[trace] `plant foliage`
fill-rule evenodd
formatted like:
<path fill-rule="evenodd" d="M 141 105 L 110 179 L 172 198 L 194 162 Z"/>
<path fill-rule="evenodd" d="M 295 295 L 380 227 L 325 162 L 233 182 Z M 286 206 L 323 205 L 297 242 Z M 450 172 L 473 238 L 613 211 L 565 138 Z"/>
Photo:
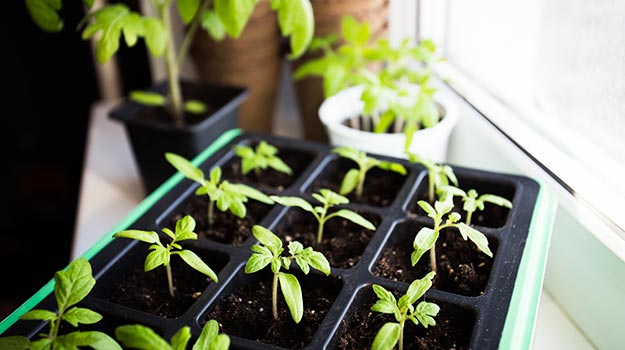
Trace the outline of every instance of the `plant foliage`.
<path fill-rule="evenodd" d="M 475 189 L 471 189 L 466 192 L 459 188 L 452 186 L 442 186 L 439 191 L 446 195 L 457 196 L 461 198 L 463 202 L 463 209 L 467 214 L 465 221 L 467 225 L 471 225 L 472 214 L 478 210 L 483 211 L 486 202 L 506 208 L 512 208 L 512 202 L 505 198 L 492 194 L 485 194 L 479 195 Z"/>
<path fill-rule="evenodd" d="M 241 158 L 241 170 L 243 175 L 247 175 L 250 171 L 254 171 L 257 176 L 261 176 L 261 171 L 270 168 L 288 175 L 292 175 L 292 170 L 278 155 L 278 149 L 274 146 L 263 140 L 254 148 L 244 145 L 237 145 L 233 147 L 234 153 Z"/>
<path fill-rule="evenodd" d="M 177 333 L 173 335 L 169 343 L 148 326 L 138 324 L 121 326 L 116 328 L 115 333 L 116 338 L 127 348 L 143 350 L 185 350 L 191 337 L 190 326 L 183 326 Z M 204 326 L 200 335 L 191 350 L 227 350 L 230 345 L 230 339 L 228 335 L 224 334 L 219 334 L 219 324 L 214 320 L 209 320 Z"/>

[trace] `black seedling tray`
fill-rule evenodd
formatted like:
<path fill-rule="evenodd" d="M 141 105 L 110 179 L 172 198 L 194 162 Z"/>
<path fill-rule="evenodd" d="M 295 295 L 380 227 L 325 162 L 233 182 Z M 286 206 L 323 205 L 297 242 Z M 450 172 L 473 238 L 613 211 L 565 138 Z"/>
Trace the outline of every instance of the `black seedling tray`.
<path fill-rule="evenodd" d="M 519 302 L 520 293 L 536 293 L 536 290 L 523 290 L 519 282 L 536 280 L 541 288 L 544 254 L 540 254 L 523 269 L 523 275 L 518 274 L 526 244 L 532 232 L 546 231 L 539 238 L 530 241 L 538 251 L 546 251 L 549 216 L 533 223 L 540 201 L 540 185 L 530 178 L 453 166 L 462 189 L 475 188 L 478 192 L 498 194 L 512 200 L 512 209 L 497 213 L 502 218 L 493 222 L 484 221 L 475 226 L 488 237 L 494 257 L 475 269 L 486 269 L 489 273 L 474 290 L 455 290 L 446 286 L 431 288 L 425 295 L 425 300 L 437 302 L 442 307 L 441 315 L 452 314 L 445 324 L 452 334 L 458 334 L 458 348 L 483 349 L 507 348 L 516 329 L 531 339 L 534 319 L 531 312 L 524 318 L 509 317 L 510 306 L 536 311 L 536 305 Z M 257 242 L 253 236 L 236 243 L 212 241 L 202 238 L 193 243 L 195 250 L 218 272 L 219 283 L 205 282 L 196 298 L 182 314 L 164 318 L 106 300 L 114 291 L 114 281 L 133 267 L 141 266 L 148 251 L 145 243 L 127 239 L 111 238 L 113 233 L 127 228 L 160 231 L 162 227 L 173 227 L 174 219 L 195 196 L 196 184 L 177 174 L 149 197 L 126 219 L 84 255 L 90 260 L 96 281 L 95 289 L 80 305 L 102 313 L 104 320 L 97 328 L 113 334 L 114 327 L 125 324 L 140 323 L 151 327 L 169 340 L 182 326 L 190 326 L 194 337 L 198 335 L 209 314 L 231 293 L 269 278 L 261 273 L 246 275 L 242 270 L 251 253 L 250 247 Z M 305 276 L 294 267 L 290 270 L 298 276 L 304 289 L 324 289 L 332 302 L 309 341 L 295 348 L 316 349 L 334 349 L 347 341 L 341 337 L 345 327 L 358 327 L 350 323 L 356 313 L 366 314 L 373 303 L 372 284 L 378 284 L 395 293 L 404 293 L 410 281 L 425 275 L 416 273 L 407 282 L 394 275 L 380 275 L 378 264 L 382 256 L 395 249 L 398 255 L 403 248 L 410 253 L 413 239 L 420 227 L 432 225 L 432 221 L 417 208 L 416 201 L 425 194 L 427 186 L 426 168 L 403 160 L 370 154 L 378 158 L 401 162 L 409 171 L 405 177 L 390 173 L 371 175 L 390 181 L 381 197 L 366 203 L 353 200 L 344 207 L 357 211 L 376 222 L 376 231 L 371 233 L 361 248 L 359 257 L 345 258 L 333 266 L 329 277 L 313 272 Z M 223 167 L 225 178 L 234 177 L 228 170 L 238 160 L 231 150 L 234 144 L 253 144 L 263 139 L 279 148 L 281 155 L 291 152 L 290 157 L 305 160 L 305 166 L 296 169 L 292 182 L 285 186 L 257 186 L 266 193 L 304 197 L 312 201 L 311 193 L 321 187 L 338 186 L 345 171 L 353 165 L 331 153 L 332 146 L 262 134 L 244 133 L 233 130 L 195 160 L 207 175 L 214 164 Z M 0 325 L 2 336 L 19 334 L 31 337 L 48 326 L 41 322 L 17 320 L 18 316 L 31 308 L 55 309 L 52 287 L 51 282 Z M 276 205 L 266 208 L 266 214 L 255 222 L 275 232 L 286 231 L 297 219 L 297 209 Z M 278 346 L 231 334 L 231 349 L 283 349 Z M 474 249 L 473 243 L 467 240 L 463 245 Z M 376 313 L 372 324 L 382 321 Z M 408 324 L 405 329 L 418 329 L 414 325 Z M 504 333 L 504 326 L 513 332 Z M 248 181 L 241 177 L 236 181 Z"/>

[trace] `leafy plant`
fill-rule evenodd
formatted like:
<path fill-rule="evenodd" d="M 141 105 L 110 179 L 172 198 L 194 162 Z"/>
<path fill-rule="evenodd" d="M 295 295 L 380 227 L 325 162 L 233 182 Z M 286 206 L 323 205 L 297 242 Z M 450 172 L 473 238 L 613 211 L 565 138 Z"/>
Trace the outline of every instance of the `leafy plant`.
<path fill-rule="evenodd" d="M 245 204 L 249 198 L 268 204 L 274 204 L 273 200 L 265 194 L 258 190 L 247 185 L 230 183 L 226 180 L 221 181 L 221 168 L 217 166 L 212 169 L 209 175 L 209 179 L 205 178 L 203 171 L 194 165 L 184 157 L 173 153 L 166 153 L 165 156 L 168 162 L 171 164 L 187 178 L 201 185 L 195 192 L 196 195 L 208 195 L 208 222 L 211 226 L 214 222 L 214 208 L 216 203 L 217 208 L 223 212 L 228 210 L 237 217 L 242 218 L 246 216 L 247 210 Z"/>
<path fill-rule="evenodd" d="M 388 322 L 383 325 L 376 335 L 372 345 L 372 350 L 392 350 L 398 342 L 399 344 L 399 350 L 403 350 L 403 336 L 405 323 L 409 320 L 417 326 L 420 324 L 425 328 L 436 325 L 435 317 L 441 308 L 435 303 L 421 301 L 416 306 L 412 305 L 423 296 L 428 289 L 432 286 L 432 282 L 435 272 L 431 271 L 424 278 L 413 281 L 410 285 L 406 293 L 397 301 L 393 294 L 381 286 L 374 283 L 372 287 L 379 300 L 371 307 L 372 311 L 388 314 L 393 314 L 397 322 Z"/>
<path fill-rule="evenodd" d="M 256 224 L 252 229 L 253 235 L 260 243 L 251 247 L 253 253 L 248 260 L 245 266 L 245 273 L 249 274 L 257 272 L 270 265 L 273 273 L 272 296 L 272 311 L 274 320 L 278 320 L 277 301 L 277 291 L 279 286 L 293 319 L 297 324 L 301 321 L 303 314 L 303 300 L 301 287 L 295 275 L 281 272 L 281 269 L 288 270 L 293 260 L 297 263 L 303 273 L 308 274 L 311 267 L 320 271 L 327 276 L 331 272 L 329 263 L 323 254 L 314 250 L 310 247 L 304 248 L 302 244 L 296 241 L 292 241 L 288 245 L 289 256 L 283 256 L 284 248 L 281 240 L 273 232 Z"/>
<path fill-rule="evenodd" d="M 109 60 L 118 50 L 123 36 L 126 45 L 131 48 L 137 43 L 139 38 L 143 38 L 152 57 L 164 59 L 166 68 L 169 91 L 167 96 L 149 92 L 132 92 L 130 98 L 142 104 L 167 107 L 176 126 L 184 125 L 183 111 L 201 114 L 207 109 L 201 102 L 193 100 L 183 102 L 179 78 L 179 72 L 186 59 L 193 38 L 200 27 L 216 40 L 221 40 L 228 36 L 232 38 L 239 38 L 259 0 L 232 1 L 228 0 L 149 0 L 155 16 L 146 15 L 130 10 L 124 3 L 113 3 L 105 5 L 98 9 L 92 9 L 94 0 L 82 0 L 88 11 L 77 27 L 82 30 L 82 40 L 96 39 L 95 53 L 98 62 L 103 63 Z M 309 0 L 271 0 L 271 8 L 278 14 L 278 23 L 282 35 L 290 37 L 291 54 L 288 59 L 295 59 L 303 54 L 312 39 L 314 31 L 313 11 Z M 40 28 L 49 32 L 58 32 L 63 29 L 64 24 L 58 12 L 62 6 L 62 0 L 25 0 L 26 7 L 31 17 Z M 182 43 L 175 43 L 171 14 L 174 5 L 183 23 L 187 26 Z"/>
<path fill-rule="evenodd" d="M 336 147 L 331 151 L 345 158 L 350 159 L 357 163 L 358 168 L 353 168 L 348 171 L 343 178 L 339 192 L 342 195 L 347 195 L 356 189 L 356 198 L 362 198 L 364 184 L 367 172 L 375 167 L 385 170 L 393 171 L 404 176 L 407 172 L 404 166 L 399 163 L 381 160 L 368 156 L 366 152 L 347 146 L 343 146 L 339 147 Z"/>
<path fill-rule="evenodd" d="M 269 197 L 277 203 L 285 206 L 298 207 L 312 214 L 318 222 L 317 239 L 317 243 L 322 242 L 323 231 L 325 222 L 335 217 L 341 217 L 370 230 L 375 230 L 375 226 L 369 221 L 354 211 L 347 209 L 342 209 L 329 213 L 328 209 L 334 206 L 349 203 L 349 199 L 328 189 L 322 189 L 317 193 L 313 193 L 312 196 L 323 205 L 314 207 L 303 198 L 291 196 L 271 196 Z"/>
<path fill-rule="evenodd" d="M 463 204 L 463 209 L 467 214 L 465 221 L 467 225 L 471 225 L 472 214 L 477 210 L 483 211 L 486 202 L 506 208 L 512 208 L 512 204 L 508 199 L 492 194 L 485 194 L 479 195 L 475 189 L 471 189 L 466 192 L 459 188 L 452 186 L 444 186 L 440 188 L 441 192 L 461 197 Z"/>
<path fill-rule="evenodd" d="M 190 327 L 184 326 L 171 338 L 171 342 L 169 343 L 149 327 L 138 324 L 133 325 L 125 325 L 116 328 L 115 333 L 116 338 L 127 348 L 146 350 L 185 350 L 191 337 Z M 209 320 L 204 326 L 200 335 L 191 350 L 227 350 L 230 345 L 230 337 L 226 334 L 219 334 L 219 328 L 218 323 L 214 320 Z"/>
<path fill-rule="evenodd" d="M 55 283 L 54 294 L 57 304 L 57 312 L 40 309 L 31 310 L 19 318 L 23 320 L 48 321 L 50 328 L 48 334 L 39 334 L 41 339 L 31 341 L 23 336 L 12 336 L 0 338 L 0 348 L 9 350 L 40 349 L 77 349 L 81 347 L 90 347 L 97 350 L 119 350 L 123 348 L 112 338 L 101 331 L 76 331 L 65 334 L 59 334 L 62 320 L 77 328 L 81 324 L 95 324 L 103 318 L 99 313 L 86 308 L 75 306 L 90 293 L 96 282 L 92 275 L 90 263 L 84 258 L 78 258 L 71 263 L 65 271 L 57 271 L 54 276 Z"/>
<path fill-rule="evenodd" d="M 435 272 L 437 271 L 435 245 L 441 231 L 446 228 L 457 228 L 464 240 L 470 239 L 477 247 L 482 252 L 492 258 L 493 255 L 488 245 L 487 237 L 479 231 L 464 223 L 460 222 L 461 216 L 455 212 L 449 213 L 453 208 L 452 196 L 447 196 L 445 201 L 437 201 L 433 208 L 427 201 L 419 201 L 418 205 L 423 208 L 429 217 L 433 219 L 434 225 L 433 229 L 426 227 L 421 228 L 415 237 L 413 244 L 414 251 L 411 255 L 411 262 L 414 267 L 421 257 L 426 251 L 430 250 L 430 259 L 431 269 Z M 446 216 L 445 222 L 442 220 Z"/>
<path fill-rule="evenodd" d="M 237 145 L 233 147 L 235 154 L 241 158 L 242 175 L 245 175 L 253 170 L 257 176 L 260 176 L 262 170 L 268 169 L 268 167 L 291 176 L 292 170 L 277 154 L 279 149 L 263 140 L 254 148 L 243 145 Z"/>
<path fill-rule="evenodd" d="M 172 297 L 174 297 L 174 292 L 172 272 L 170 262 L 172 256 L 177 255 L 181 257 L 183 261 L 191 267 L 207 276 L 215 282 L 218 283 L 218 278 L 214 271 L 198 256 L 192 251 L 187 249 L 183 249 L 179 242 L 186 240 L 197 240 L 197 234 L 194 232 L 196 223 L 192 216 L 187 215 L 176 221 L 175 233 L 166 227 L 161 230 L 172 240 L 170 244 L 163 244 L 160 239 L 159 235 L 153 231 L 131 230 L 126 230 L 115 233 L 113 236 L 119 238 L 129 238 L 152 244 L 149 248 L 151 251 L 146 258 L 144 265 L 144 271 L 148 272 L 161 265 L 165 266 L 167 275 L 169 292 Z"/>
<path fill-rule="evenodd" d="M 430 160 L 410 152 L 405 152 L 410 162 L 423 165 L 428 170 L 428 200 L 431 205 L 435 202 L 435 194 L 439 193 L 441 188 L 448 186 L 451 183 L 458 187 L 458 181 L 451 166 L 443 164 L 437 164 Z"/>
<path fill-rule="evenodd" d="M 392 128 L 392 132 L 403 132 L 406 136 L 404 148 L 408 150 L 415 132 L 422 126 L 426 128 L 436 125 L 440 119 L 440 114 L 433 97 L 437 90 L 430 85 L 433 64 L 441 59 L 436 52 L 436 45 L 430 40 L 424 40 L 414 46 L 408 38 L 394 48 L 388 40 L 382 39 L 372 42 L 370 25 L 366 22 L 360 23 L 350 16 L 344 16 L 342 22 L 340 44 L 336 35 L 324 37 L 315 37 L 309 47 L 310 52 L 321 51 L 322 55 L 303 64 L 293 74 L 295 80 L 310 76 L 320 76 L 323 80 L 324 95 L 327 98 L 346 88 L 358 85 L 364 87 L 359 99 L 365 104 L 361 113 L 364 125 L 354 127 L 378 133 L 386 132 Z"/>

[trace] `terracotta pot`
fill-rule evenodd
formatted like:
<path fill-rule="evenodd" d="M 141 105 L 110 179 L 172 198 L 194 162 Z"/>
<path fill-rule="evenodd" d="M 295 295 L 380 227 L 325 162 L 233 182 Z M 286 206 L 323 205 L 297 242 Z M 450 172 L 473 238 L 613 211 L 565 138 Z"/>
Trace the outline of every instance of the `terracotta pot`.
<path fill-rule="evenodd" d="M 190 54 L 200 80 L 239 85 L 248 87 L 249 95 L 240 108 L 239 127 L 247 131 L 266 132 L 271 131 L 282 58 L 280 51 L 281 40 L 275 12 L 272 11 L 268 0 L 261 0 L 256 7 L 240 37 L 236 39 L 228 38 L 218 42 L 214 40 L 204 31 L 199 31 L 192 43 Z"/>

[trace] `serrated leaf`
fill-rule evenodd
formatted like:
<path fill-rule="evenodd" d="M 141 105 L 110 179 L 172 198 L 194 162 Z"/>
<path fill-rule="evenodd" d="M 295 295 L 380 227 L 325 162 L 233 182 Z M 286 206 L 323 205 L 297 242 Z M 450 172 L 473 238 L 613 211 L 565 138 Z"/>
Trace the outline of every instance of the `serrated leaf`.
<path fill-rule="evenodd" d="M 62 319 L 70 324 L 75 327 L 78 327 L 79 324 L 93 324 L 98 322 L 102 319 L 102 315 L 96 312 L 85 308 L 75 307 L 66 311 L 63 315 Z"/>
<path fill-rule="evenodd" d="M 400 334 L 400 327 L 398 323 L 389 322 L 383 325 L 376 335 L 372 344 L 371 350 L 392 350 L 395 346 L 399 340 Z"/>
<path fill-rule="evenodd" d="M 46 321 L 53 320 L 57 317 L 57 313 L 47 310 L 34 309 L 20 316 L 20 319 L 25 320 L 39 320 Z"/>
<path fill-rule="evenodd" d="M 218 278 L 215 272 L 197 255 L 193 252 L 189 250 L 182 250 L 176 253 L 191 267 L 207 276 L 216 283 L 218 282 Z"/>
<path fill-rule="evenodd" d="M 96 350 L 122 350 L 121 346 L 111 337 L 102 332 L 96 331 L 76 331 L 68 334 L 61 335 L 56 338 L 54 343 L 58 349 L 76 349 L 88 346 Z M 31 350 L 36 350 L 39 348 L 32 346 Z"/>
<path fill-rule="evenodd" d="M 375 304 L 371 307 L 371 311 L 382 313 L 390 314 L 394 314 L 396 312 L 397 306 L 392 302 L 388 300 L 379 300 L 375 302 Z"/>
<path fill-rule="evenodd" d="M 359 170 L 354 168 L 355 169 L 350 169 L 345 175 L 341 183 L 339 193 L 343 195 L 349 194 L 357 186 L 359 174 Z"/>
<path fill-rule="evenodd" d="M 146 44 L 151 54 L 156 57 L 160 57 L 164 54 L 168 39 L 171 40 L 170 35 L 167 31 L 164 25 L 161 21 L 156 18 L 148 17 L 143 19 L 144 32 Z"/>
<path fill-rule="evenodd" d="M 273 257 L 266 255 L 256 254 L 252 254 L 246 263 L 244 270 L 246 274 L 250 274 L 261 270 L 271 263 Z"/>
<path fill-rule="evenodd" d="M 81 257 L 71 262 L 66 271 L 57 271 L 54 276 L 55 282 L 55 287 L 54 292 L 58 305 L 60 309 L 66 309 L 79 302 L 87 296 L 95 284 L 95 278 L 93 278 L 90 264 L 86 259 Z"/>
<path fill-rule="evenodd" d="M 421 200 L 416 203 L 426 212 L 426 213 L 429 217 L 435 219 L 437 216 L 436 210 L 426 201 Z"/>
<path fill-rule="evenodd" d="M 425 302 L 420 302 L 417 306 L 414 314 L 424 328 L 428 328 L 430 326 L 435 326 L 436 322 L 433 317 L 437 316 L 440 310 L 439 306 L 433 303 Z"/>
<path fill-rule="evenodd" d="M 278 276 L 280 287 L 285 300 L 290 312 L 293 319 L 297 324 L 300 322 L 303 315 L 303 304 L 302 291 L 299 283 L 297 279 L 294 275 L 283 273 L 279 273 Z"/>
<path fill-rule="evenodd" d="M 170 255 L 164 247 L 158 246 L 151 246 L 155 248 L 148 255 L 144 263 L 144 271 L 147 272 L 152 270 L 157 267 L 162 265 L 167 266 L 169 263 Z"/>
<path fill-rule="evenodd" d="M 130 348 L 147 350 L 160 349 L 167 350 L 172 348 L 165 340 L 149 327 L 137 324 L 135 325 L 126 325 L 120 326 L 115 329 L 115 338 L 119 340 L 123 344 L 125 348 Z"/>
<path fill-rule="evenodd" d="M 432 285 L 432 281 L 435 275 L 435 271 L 430 271 L 427 275 L 420 279 L 413 281 L 410 285 L 405 295 L 408 296 L 408 302 L 413 305 L 418 299 L 422 297 L 425 293 Z"/>
<path fill-rule="evenodd" d="M 304 250 L 303 245 L 299 242 L 295 241 L 291 241 L 288 245 L 288 250 L 291 255 L 295 255 L 299 254 Z"/>
<path fill-rule="evenodd" d="M 385 300 L 391 302 L 392 304 L 396 304 L 396 299 L 394 295 L 383 287 L 379 285 L 375 284 L 371 286 L 373 287 L 372 288 L 377 297 L 381 300 Z"/>

